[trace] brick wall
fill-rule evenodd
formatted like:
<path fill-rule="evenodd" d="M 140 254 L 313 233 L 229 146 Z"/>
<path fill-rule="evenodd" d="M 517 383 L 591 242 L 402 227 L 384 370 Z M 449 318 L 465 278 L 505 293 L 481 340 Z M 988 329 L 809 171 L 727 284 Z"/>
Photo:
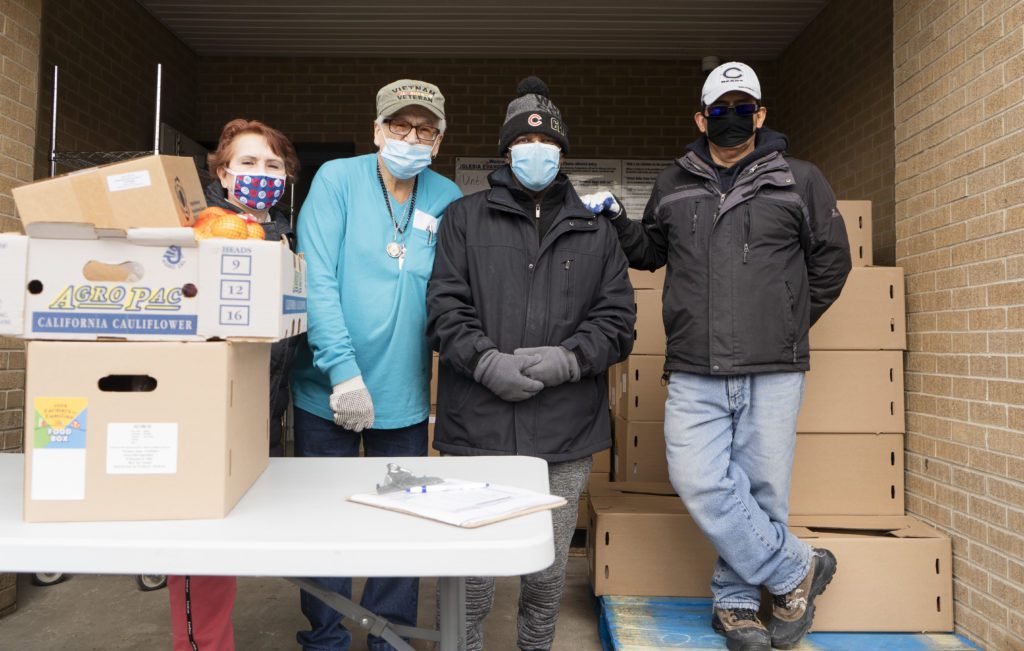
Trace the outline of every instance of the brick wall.
<path fill-rule="evenodd" d="M 894 195 L 894 158 L 892 36 L 892 3 L 888 0 L 832 0 L 819 15 L 786 50 L 778 62 L 778 105 L 769 105 L 769 118 L 791 136 L 791 153 L 819 165 L 840 199 L 867 199 L 873 202 L 873 232 L 874 264 L 892 266 L 895 260 Z"/>
<path fill-rule="evenodd" d="M 0 13 L 0 57 L 2 64 L 0 71 L 0 193 L 0 232 L 21 231 L 10 189 L 32 180 L 33 145 L 35 140 L 37 89 L 38 79 L 41 0 L 11 0 L 3 4 Z M 22 408 L 24 400 L 24 347 L 20 340 L 0 336 L 0 451 L 17 451 L 21 446 Z"/>
<path fill-rule="evenodd" d="M 32 179 L 33 146 L 35 131 L 42 0 L 6 0 L 0 7 L 0 116 L 0 232 L 20 231 L 20 224 L 17 220 L 10 189 Z M 0 337 L 0 451 L 20 451 L 21 445 L 22 409 L 24 401 L 24 349 L 21 340 Z M 16 609 L 16 574 L 0 574 L 0 617 Z"/>
<path fill-rule="evenodd" d="M 96 151 L 151 150 L 153 146 L 157 63 L 163 63 L 161 120 L 177 128 L 189 131 L 196 122 L 196 92 L 198 57 L 134 0 L 47 1 L 43 18 L 42 61 L 35 170 L 37 179 L 48 175 L 52 109 L 53 65 L 59 66 L 59 81 L 57 151 Z"/>
<path fill-rule="evenodd" d="M 958 630 L 994 649 L 1024 649 L 1024 70 L 1024 3 L 998 0 L 971 2 L 896 0 L 894 18 L 896 134 L 896 260 L 907 272 L 909 352 L 907 363 L 907 508 L 951 534 L 954 544 L 955 611 Z"/>
<path fill-rule="evenodd" d="M 411 76 L 436 83 L 445 95 L 449 129 L 434 169 L 451 176 L 457 156 L 495 156 L 499 132 L 508 102 L 514 98 L 517 81 L 530 74 L 538 75 L 550 86 L 552 99 L 559 108 L 569 128 L 572 158 L 642 158 L 670 160 L 682 154 L 685 146 L 697 135 L 692 116 L 699 106 L 700 89 L 705 78 L 698 61 L 575 60 L 538 61 L 509 59 L 491 60 L 440 59 L 436 60 L 275 58 L 205 58 L 201 61 L 198 140 L 215 141 L 224 122 L 237 116 L 264 120 L 298 142 L 355 142 L 357 154 L 371 152 L 376 90 L 392 80 Z M 770 94 L 774 64 L 754 61 Z"/>

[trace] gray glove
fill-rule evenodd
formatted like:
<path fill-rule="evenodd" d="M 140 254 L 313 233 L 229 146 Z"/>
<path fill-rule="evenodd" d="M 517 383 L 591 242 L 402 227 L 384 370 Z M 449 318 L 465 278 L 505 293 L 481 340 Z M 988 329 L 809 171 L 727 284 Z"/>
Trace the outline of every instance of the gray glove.
<path fill-rule="evenodd" d="M 329 404 L 334 416 L 334 422 L 345 429 L 356 432 L 372 427 L 375 417 L 372 399 L 366 388 L 361 375 L 333 386 L 334 388 L 329 400 Z"/>
<path fill-rule="evenodd" d="M 577 382 L 580 378 L 580 370 L 578 361 L 574 353 L 561 346 L 544 346 L 531 348 L 520 348 L 513 351 L 516 356 L 527 355 L 540 356 L 540 362 L 529 367 L 524 370 L 524 375 L 535 380 L 541 381 L 546 388 L 557 386 L 566 382 Z"/>
<path fill-rule="evenodd" d="M 482 384 L 503 400 L 510 402 L 517 402 L 525 400 L 533 396 L 544 388 L 543 382 L 524 376 L 524 370 L 541 361 L 541 357 L 536 355 L 513 355 L 500 352 L 496 349 L 491 349 L 482 353 L 474 371 L 474 380 Z"/>

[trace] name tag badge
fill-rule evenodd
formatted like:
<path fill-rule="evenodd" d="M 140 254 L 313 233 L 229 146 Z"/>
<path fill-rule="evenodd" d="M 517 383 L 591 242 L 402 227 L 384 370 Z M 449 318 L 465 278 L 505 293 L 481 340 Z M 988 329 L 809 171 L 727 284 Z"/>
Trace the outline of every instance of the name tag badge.
<path fill-rule="evenodd" d="M 413 228 L 430 232 L 436 235 L 438 227 L 438 218 L 417 209 L 414 214 L 413 219 Z"/>

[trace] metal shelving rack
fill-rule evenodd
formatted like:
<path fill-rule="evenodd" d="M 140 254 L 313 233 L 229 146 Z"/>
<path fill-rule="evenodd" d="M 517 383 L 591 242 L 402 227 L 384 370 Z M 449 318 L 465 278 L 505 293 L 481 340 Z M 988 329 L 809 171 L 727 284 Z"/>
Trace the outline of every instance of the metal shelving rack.
<path fill-rule="evenodd" d="M 71 151 L 57 152 L 56 145 L 58 104 L 59 67 L 55 65 L 53 69 L 53 90 L 50 145 L 50 177 L 55 176 L 58 163 L 72 171 L 99 165 L 127 160 L 160 153 L 160 120 L 162 77 L 162 64 L 157 63 L 156 80 L 156 99 L 154 123 L 154 145 L 152 150 L 138 151 Z"/>

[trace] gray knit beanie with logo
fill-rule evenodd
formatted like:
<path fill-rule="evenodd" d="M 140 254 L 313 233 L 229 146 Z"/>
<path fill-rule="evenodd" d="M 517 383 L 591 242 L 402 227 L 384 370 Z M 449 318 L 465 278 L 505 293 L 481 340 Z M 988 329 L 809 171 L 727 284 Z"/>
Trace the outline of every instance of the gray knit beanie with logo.
<path fill-rule="evenodd" d="M 504 123 L 499 136 L 499 155 L 504 156 L 513 140 L 522 135 L 532 133 L 541 133 L 553 138 L 560 146 L 564 156 L 568 151 L 568 131 L 558 108 L 551 102 L 547 85 L 537 77 L 531 76 L 522 80 L 517 87 L 518 96 L 509 103 Z"/>

